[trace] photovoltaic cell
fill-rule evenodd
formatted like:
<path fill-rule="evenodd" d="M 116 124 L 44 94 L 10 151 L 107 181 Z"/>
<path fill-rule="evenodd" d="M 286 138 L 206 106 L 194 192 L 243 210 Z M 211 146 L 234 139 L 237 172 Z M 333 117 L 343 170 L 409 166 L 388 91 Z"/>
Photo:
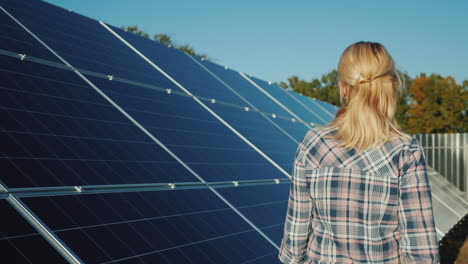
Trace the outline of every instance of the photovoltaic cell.
<path fill-rule="evenodd" d="M 114 262 L 133 263 L 225 263 L 226 259 L 233 263 L 242 263 L 268 254 L 276 249 L 271 245 L 209 190 L 176 190 L 155 192 L 57 197 L 45 198 L 28 198 L 23 200 L 85 263 L 110 263 Z"/>
<path fill-rule="evenodd" d="M 1 258 L 2 262 L 19 264 L 24 263 L 67 263 L 57 251 L 40 235 L 10 206 L 6 200 L 0 200 L 1 223 L 0 226 L 0 240 Z"/>

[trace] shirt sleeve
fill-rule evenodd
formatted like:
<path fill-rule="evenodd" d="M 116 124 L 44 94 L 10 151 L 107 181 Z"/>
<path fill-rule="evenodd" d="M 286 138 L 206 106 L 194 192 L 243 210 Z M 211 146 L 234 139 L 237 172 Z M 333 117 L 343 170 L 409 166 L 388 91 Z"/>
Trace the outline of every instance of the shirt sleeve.
<path fill-rule="evenodd" d="M 416 145 L 412 145 L 407 153 L 403 158 L 405 159 L 402 175 L 400 175 L 400 189 L 398 214 L 399 220 L 399 226 L 402 237 L 400 247 L 400 251 L 405 259 L 406 263 L 439 263 L 439 256 L 435 225 L 433 215 L 431 192 L 424 153 L 418 142 Z"/>
<path fill-rule="evenodd" d="M 291 180 L 290 191 L 284 229 L 284 234 L 278 256 L 282 263 L 302 263 L 301 261 L 304 257 L 308 239 L 311 231 L 310 225 L 312 216 L 313 202 L 308 190 L 305 175 L 306 167 L 304 145 L 301 143 L 297 149 L 294 164 L 293 174 Z"/>

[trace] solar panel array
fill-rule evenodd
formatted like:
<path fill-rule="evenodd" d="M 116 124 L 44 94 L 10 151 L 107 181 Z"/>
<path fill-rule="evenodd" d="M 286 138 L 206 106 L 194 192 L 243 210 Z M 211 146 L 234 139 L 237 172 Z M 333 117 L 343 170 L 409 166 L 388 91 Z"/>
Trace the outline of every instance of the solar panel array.
<path fill-rule="evenodd" d="M 0 210 L 2 214 L 0 228 L 1 260 L 11 263 L 276 263 L 286 211 L 290 174 L 297 144 L 314 124 L 324 124 L 331 121 L 337 109 L 333 106 L 283 89 L 273 84 L 182 52 L 103 23 L 41 1 L 0 0 L 0 57 L 1 143 Z"/>

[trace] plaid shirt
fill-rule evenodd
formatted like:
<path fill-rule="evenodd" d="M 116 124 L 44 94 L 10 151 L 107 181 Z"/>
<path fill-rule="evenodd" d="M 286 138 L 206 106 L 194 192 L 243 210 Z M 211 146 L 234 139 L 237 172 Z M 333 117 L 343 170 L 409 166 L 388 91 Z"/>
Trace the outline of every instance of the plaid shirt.
<path fill-rule="evenodd" d="M 381 147 L 367 150 L 360 155 L 354 150 L 345 150 L 337 146 L 335 142 L 322 136 L 333 131 L 329 129 L 316 127 L 310 130 L 299 145 L 295 159 L 283 239 L 278 258 L 285 263 L 439 263 L 438 246 L 433 216 L 431 195 L 424 153 L 416 138 L 409 140 L 399 139 L 386 143 Z"/>

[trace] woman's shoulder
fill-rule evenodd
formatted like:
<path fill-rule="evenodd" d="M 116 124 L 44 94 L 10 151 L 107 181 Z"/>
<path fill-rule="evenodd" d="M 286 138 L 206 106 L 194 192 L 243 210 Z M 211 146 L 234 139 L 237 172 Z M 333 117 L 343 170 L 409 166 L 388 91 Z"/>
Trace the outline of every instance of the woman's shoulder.
<path fill-rule="evenodd" d="M 314 126 L 308 131 L 305 137 L 306 138 L 311 139 L 317 137 L 322 137 L 325 135 L 330 133 L 331 132 L 335 131 L 335 128 L 330 127 L 326 126 Z"/>
<path fill-rule="evenodd" d="M 415 153 L 419 153 L 423 152 L 423 148 L 419 141 L 416 137 L 412 136 L 409 138 L 395 138 L 393 141 L 389 142 L 394 148 L 398 148 L 400 156 L 403 155 L 414 155 Z"/>
<path fill-rule="evenodd" d="M 312 144 L 316 144 L 322 140 L 326 134 L 328 134 L 332 129 L 331 128 L 323 126 L 315 126 L 308 130 L 302 141 L 302 145 L 306 146 L 310 146 Z"/>
<path fill-rule="evenodd" d="M 414 136 L 409 139 L 405 141 L 400 152 L 399 159 L 399 167 L 402 171 L 406 171 L 407 168 L 412 164 L 416 162 L 416 163 L 423 162 L 422 165 L 425 165 L 425 157 L 424 150 L 422 146 L 416 137 L 415 138 Z"/>

